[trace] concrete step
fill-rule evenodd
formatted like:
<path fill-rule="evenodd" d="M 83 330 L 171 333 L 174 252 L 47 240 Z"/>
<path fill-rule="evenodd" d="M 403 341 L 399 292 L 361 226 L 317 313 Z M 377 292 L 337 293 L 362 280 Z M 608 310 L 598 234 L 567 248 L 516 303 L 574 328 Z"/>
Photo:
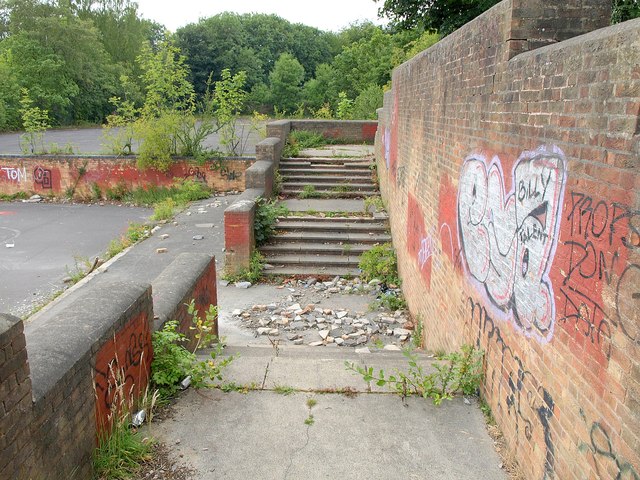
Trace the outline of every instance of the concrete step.
<path fill-rule="evenodd" d="M 277 222 L 294 221 L 314 222 L 321 223 L 376 223 L 374 224 L 385 223 L 370 216 L 356 216 L 334 217 L 325 217 L 314 215 L 305 215 L 303 216 L 281 216 L 276 218 Z"/>
<path fill-rule="evenodd" d="M 360 260 L 359 256 L 352 255 L 348 256 L 325 254 L 283 254 L 279 255 L 267 255 L 263 258 L 266 263 L 276 266 L 290 265 L 313 266 L 319 267 L 322 266 L 335 266 L 356 268 Z"/>
<path fill-rule="evenodd" d="M 372 233 L 374 234 L 355 232 L 351 232 L 301 231 L 287 231 L 276 235 L 273 239 L 273 243 L 296 242 L 315 243 L 319 242 L 336 244 L 348 242 L 369 244 L 379 244 L 391 241 L 391 236 L 386 233 Z"/>
<path fill-rule="evenodd" d="M 274 265 L 273 269 L 263 271 L 263 275 L 268 276 L 289 276 L 312 277 L 324 276 L 331 277 L 339 276 L 342 277 L 355 277 L 359 276 L 361 272 L 358 268 L 350 267 L 328 266 L 323 266 L 319 267 L 315 266 L 302 266 L 284 265 L 280 266 Z"/>
<path fill-rule="evenodd" d="M 340 175 L 361 176 L 370 177 L 372 173 L 370 169 L 351 168 L 321 168 L 317 167 L 313 168 L 291 168 L 282 166 L 278 169 L 283 176 L 300 175 Z"/>
<path fill-rule="evenodd" d="M 298 183 L 315 185 L 326 184 L 342 184 L 346 183 L 353 184 L 374 184 L 373 179 L 369 176 L 334 175 L 283 175 L 283 180 L 285 184 Z"/>
<path fill-rule="evenodd" d="M 334 193 L 373 192 L 377 192 L 377 186 L 373 183 L 368 184 L 364 183 L 352 183 L 348 184 L 334 183 L 327 183 L 323 184 L 310 181 L 305 182 L 283 182 L 282 187 L 282 192 L 303 192 L 305 187 L 308 185 L 312 185 L 316 192 L 333 194 Z"/>
<path fill-rule="evenodd" d="M 351 191 L 347 192 L 327 191 L 320 191 L 316 190 L 317 194 L 307 198 L 317 199 L 321 198 L 332 199 L 361 199 L 367 196 L 371 196 L 372 192 L 370 191 Z M 302 192 L 302 190 L 282 189 L 280 194 L 287 198 L 298 198 Z"/>
<path fill-rule="evenodd" d="M 279 243 L 263 245 L 259 250 L 265 254 L 273 256 L 281 254 L 305 253 L 325 254 L 329 254 L 346 256 L 353 255 L 359 255 L 369 250 L 372 245 L 348 243 L 339 244 L 335 243 L 307 242 L 309 243 Z"/>
<path fill-rule="evenodd" d="M 279 222 L 275 225 L 276 230 L 283 231 L 329 232 L 341 232 L 346 233 L 350 232 L 375 233 L 383 233 L 387 231 L 388 227 L 385 223 L 375 222 L 359 222 L 305 221 L 299 221 L 288 219 Z"/>
<path fill-rule="evenodd" d="M 279 165 L 285 168 L 305 168 L 309 169 L 322 168 L 332 168 L 355 169 L 368 169 L 373 162 L 367 161 L 355 161 L 347 159 L 327 159 L 319 160 L 299 159 L 281 159 Z"/>

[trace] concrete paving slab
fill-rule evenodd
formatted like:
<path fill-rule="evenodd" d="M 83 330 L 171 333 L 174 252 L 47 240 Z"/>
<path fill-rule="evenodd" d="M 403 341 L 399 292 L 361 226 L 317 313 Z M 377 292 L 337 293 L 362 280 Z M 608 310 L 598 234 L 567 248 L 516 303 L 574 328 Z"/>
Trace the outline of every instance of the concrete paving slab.
<path fill-rule="evenodd" d="M 306 149 L 301 150 L 300 155 L 302 157 L 363 157 L 375 154 L 375 147 L 372 145 L 328 145 L 323 147 Z"/>
<path fill-rule="evenodd" d="M 298 393 L 287 395 L 264 391 L 247 393 L 191 390 L 186 392 L 174 408 L 172 418 L 148 426 L 148 433 L 169 445 L 175 456 L 195 469 L 194 479 L 329 479 L 340 478 L 345 480 L 370 478 L 443 479 L 506 479 L 505 473 L 499 467 L 500 461 L 486 432 L 482 415 L 476 405 L 467 405 L 459 398 L 437 407 L 421 398 L 408 398 L 404 406 L 399 396 L 384 394 L 360 394 L 352 398 L 337 394 Z M 313 397 L 318 403 L 310 409 L 307 405 L 307 399 Z M 304 424 L 311 414 L 313 425 Z"/>
<path fill-rule="evenodd" d="M 288 199 L 281 202 L 292 212 L 312 211 L 323 212 L 347 212 L 351 213 L 364 212 L 364 200 L 360 199 Z"/>

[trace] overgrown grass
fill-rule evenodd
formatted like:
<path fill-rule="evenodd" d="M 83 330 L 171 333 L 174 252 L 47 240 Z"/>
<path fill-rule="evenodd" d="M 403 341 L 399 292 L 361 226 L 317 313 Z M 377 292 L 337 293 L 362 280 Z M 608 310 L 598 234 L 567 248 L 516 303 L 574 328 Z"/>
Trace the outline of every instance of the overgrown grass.
<path fill-rule="evenodd" d="M 114 187 L 105 189 L 105 195 L 108 200 L 115 201 L 122 201 L 140 205 L 153 206 L 166 200 L 171 199 L 175 202 L 177 206 L 183 206 L 190 202 L 208 198 L 211 194 L 211 190 L 203 183 L 190 179 L 177 179 L 171 187 L 163 187 L 155 185 L 150 185 L 145 188 L 139 187 L 133 190 L 129 190 L 125 184 L 119 183 Z"/>
<path fill-rule="evenodd" d="M 94 452 L 94 468 L 97 478 L 101 480 L 111 480 L 133 478 L 140 468 L 141 463 L 150 459 L 153 443 L 144 440 L 140 434 L 130 429 L 126 419 L 122 419 L 115 424 L 110 433 L 101 435 L 98 442 L 98 446 Z"/>
<path fill-rule="evenodd" d="M 17 192 L 13 194 L 6 194 L 0 193 L 0 201 L 8 201 L 21 200 L 30 198 L 30 195 L 26 192 Z"/>
<path fill-rule="evenodd" d="M 300 151 L 306 148 L 314 148 L 323 146 L 327 144 L 327 139 L 324 138 L 322 134 L 317 133 L 304 130 L 295 130 L 290 133 L 287 139 L 287 142 L 283 150 L 283 157 L 296 157 L 300 155 Z"/>
<path fill-rule="evenodd" d="M 131 222 L 125 234 L 118 238 L 112 240 L 109 244 L 105 253 L 105 255 L 108 259 L 112 258 L 130 246 L 147 237 L 150 233 L 149 228 L 147 225 L 135 223 Z"/>
<path fill-rule="evenodd" d="M 262 276 L 262 272 L 264 264 L 264 258 L 258 251 L 254 251 L 251 256 L 249 268 L 248 269 L 244 269 L 235 274 L 231 274 L 227 272 L 224 273 L 223 278 L 229 282 L 234 283 L 242 281 L 248 281 L 252 283 L 259 281 Z"/>
<path fill-rule="evenodd" d="M 172 218 L 174 214 L 176 207 L 176 202 L 170 197 L 162 201 L 155 204 L 152 220 L 157 221 L 167 220 Z"/>

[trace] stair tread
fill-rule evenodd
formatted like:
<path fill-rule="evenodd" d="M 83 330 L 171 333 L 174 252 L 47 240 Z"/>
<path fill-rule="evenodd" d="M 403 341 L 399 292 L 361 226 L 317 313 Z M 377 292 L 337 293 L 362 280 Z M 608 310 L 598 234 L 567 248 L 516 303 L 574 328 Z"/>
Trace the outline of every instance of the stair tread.
<path fill-rule="evenodd" d="M 385 220 L 376 219 L 370 216 L 338 216 L 334 217 L 314 215 L 297 215 L 295 216 L 281 216 L 277 217 L 277 222 L 292 221 L 317 222 L 318 223 L 375 223 L 385 223 Z"/>
<path fill-rule="evenodd" d="M 331 266 L 323 267 L 313 266 L 307 267 L 286 265 L 282 267 L 276 266 L 272 269 L 262 271 L 265 276 L 282 275 L 317 276 L 326 276 L 330 277 L 341 276 L 357 276 L 361 273 L 360 269 L 355 268 Z"/>
<path fill-rule="evenodd" d="M 358 231 L 363 232 L 386 232 L 388 228 L 383 224 L 359 223 L 358 222 L 350 223 L 342 223 L 338 222 L 334 223 L 312 222 L 280 222 L 275 226 L 276 230 L 314 231 L 322 231 L 353 232 Z"/>
<path fill-rule="evenodd" d="M 259 248 L 263 252 L 275 254 L 282 252 L 327 252 L 338 253 L 343 255 L 346 253 L 363 253 L 371 249 L 372 245 L 347 243 L 342 244 L 332 243 L 327 244 L 318 242 L 304 242 L 302 243 L 287 243 L 267 244 Z"/>
<path fill-rule="evenodd" d="M 348 233 L 332 232 L 330 236 L 325 235 L 328 232 L 313 232 L 296 231 L 280 233 L 274 237 L 274 241 L 291 241 L 295 240 L 308 241 L 318 241 L 332 243 L 348 241 L 370 243 L 382 243 L 391 241 L 390 235 L 383 233 L 372 234 L 353 232 Z"/>

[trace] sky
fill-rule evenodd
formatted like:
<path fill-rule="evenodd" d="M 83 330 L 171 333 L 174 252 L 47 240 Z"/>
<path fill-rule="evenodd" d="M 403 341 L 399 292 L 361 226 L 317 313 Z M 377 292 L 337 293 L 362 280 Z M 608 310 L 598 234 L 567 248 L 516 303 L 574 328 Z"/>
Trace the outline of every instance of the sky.
<path fill-rule="evenodd" d="M 178 28 L 191 23 L 196 23 L 200 17 L 206 18 L 227 11 L 239 13 L 260 13 L 275 14 L 294 23 L 301 23 L 324 30 L 337 32 L 357 20 L 369 20 L 381 25 L 381 20 L 377 19 L 377 10 L 379 5 L 372 0 L 324 0 L 318 1 L 300 0 L 294 1 L 286 0 L 137 0 L 139 11 L 145 18 L 157 21 L 173 32 Z"/>

